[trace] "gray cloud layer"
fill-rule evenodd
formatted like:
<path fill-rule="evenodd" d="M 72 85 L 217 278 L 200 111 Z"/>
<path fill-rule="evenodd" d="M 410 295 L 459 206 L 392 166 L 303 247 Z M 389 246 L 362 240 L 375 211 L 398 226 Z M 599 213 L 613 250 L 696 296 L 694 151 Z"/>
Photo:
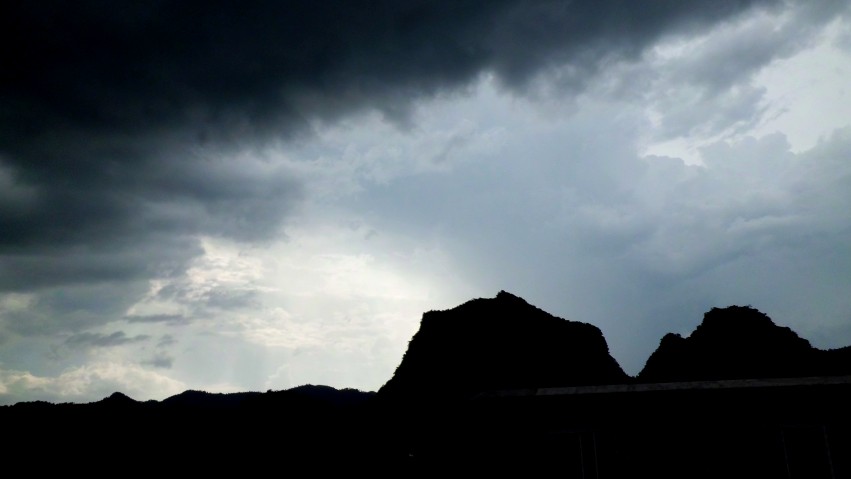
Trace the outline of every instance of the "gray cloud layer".
<path fill-rule="evenodd" d="M 118 346 L 147 340 L 150 337 L 146 335 L 140 335 L 129 337 L 122 331 L 118 331 L 108 335 L 86 332 L 75 334 L 65 341 L 65 345 L 73 348 L 96 347 L 107 347 Z"/>

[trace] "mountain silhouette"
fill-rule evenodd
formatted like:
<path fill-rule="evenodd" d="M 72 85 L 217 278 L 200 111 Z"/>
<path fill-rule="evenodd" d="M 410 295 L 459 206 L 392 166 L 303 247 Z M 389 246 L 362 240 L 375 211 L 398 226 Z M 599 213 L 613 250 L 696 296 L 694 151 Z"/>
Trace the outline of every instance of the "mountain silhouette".
<path fill-rule="evenodd" d="M 153 475 L 168 470 L 183 474 L 268 474 L 270 457 L 291 469 L 322 475 L 366 473 L 374 477 L 427 477 L 451 471 L 481 476 L 558 474 L 562 477 L 851 477 L 851 422 L 846 411 L 851 395 L 851 347 L 822 351 L 752 307 L 712 308 L 688 338 L 668 333 L 636 379 L 626 375 L 610 354 L 601 330 L 592 325 L 558 318 L 503 290 L 493 298 L 472 300 L 449 310 L 427 312 L 393 376 L 377 393 L 308 384 L 284 391 L 217 393 L 189 390 L 160 401 L 137 401 L 119 392 L 89 404 L 30 402 L 0 407 L 8 457 L 50 457 L 41 470 L 66 474 L 69 466 L 94 453 L 111 463 L 131 465 L 138 474 Z M 114 469 L 95 463 L 88 465 L 87 475 L 114 475 Z"/>
<path fill-rule="evenodd" d="M 447 311 L 430 311 L 423 315 L 420 327 L 409 343 L 408 349 L 393 376 L 379 391 L 380 396 L 391 397 L 442 396 L 465 395 L 487 390 L 609 384 L 623 383 L 630 380 L 609 352 L 607 344 L 600 330 L 592 325 L 558 318 L 505 291 L 490 299 L 475 299 Z"/>
<path fill-rule="evenodd" d="M 638 382 L 663 382 L 820 376 L 851 374 L 851 348 L 828 351 L 819 350 L 789 328 L 776 325 L 767 315 L 749 306 L 731 306 L 726 308 L 714 308 L 705 314 L 703 321 L 687 338 L 671 333 L 663 337 L 658 348 L 650 357 L 637 377 Z"/>
<path fill-rule="evenodd" d="M 139 402 L 135 400 L 120 392 L 114 392 L 114 393 L 99 402 L 106 405 L 121 407 L 127 405 L 132 405 Z"/>
<path fill-rule="evenodd" d="M 387 448 L 375 448 L 379 440 L 371 431 L 376 428 L 373 410 L 367 404 L 376 393 L 322 386 L 307 385 L 283 391 L 219 393 L 190 390 L 162 400 L 138 401 L 117 392 L 102 400 L 84 404 L 54 404 L 42 401 L 26 402 L 0 407 L 0 423 L 10 438 L 5 451 L 9 456 L 43 454 L 53 459 L 46 470 L 60 472 L 82 458 L 95 453 L 118 464 L 131 464 L 135 471 L 151 475 L 160 473 L 166 467 L 182 472 L 212 474 L 227 472 L 237 474 L 260 474 L 267 470 L 266 458 L 282 456 L 288 465 L 321 465 L 322 471 L 336 471 L 361 461 L 381 462 L 373 458 Z M 320 462 L 323 457 L 334 457 L 339 463 L 329 464 Z M 108 470 L 94 469 L 95 477 L 105 476 Z"/>

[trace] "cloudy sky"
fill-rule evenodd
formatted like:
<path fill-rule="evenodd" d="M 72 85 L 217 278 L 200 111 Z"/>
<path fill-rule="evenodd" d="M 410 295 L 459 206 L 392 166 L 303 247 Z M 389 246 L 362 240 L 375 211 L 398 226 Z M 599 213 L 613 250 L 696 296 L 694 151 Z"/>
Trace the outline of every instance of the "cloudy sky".
<path fill-rule="evenodd" d="M 851 344 L 851 7 L 844 0 L 534 1 L 271 1 L 5 2 L 0 9 L 0 337 L 0 405 L 25 400 L 92 401 L 119 390 L 137 399 L 161 399 L 189 388 L 223 392 L 287 388 L 308 383 L 376 390 L 392 375 L 424 311 L 447 308 L 506 289 L 555 315 L 599 326 L 626 372 L 636 374 L 665 332 L 690 333 L 710 307 L 751 304 L 823 349 Z"/>

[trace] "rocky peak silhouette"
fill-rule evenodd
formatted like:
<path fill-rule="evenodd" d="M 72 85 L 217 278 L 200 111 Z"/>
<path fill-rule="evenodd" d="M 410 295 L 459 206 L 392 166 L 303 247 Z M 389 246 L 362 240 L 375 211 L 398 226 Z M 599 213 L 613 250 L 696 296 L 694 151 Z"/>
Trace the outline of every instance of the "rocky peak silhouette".
<path fill-rule="evenodd" d="M 672 332 L 663 337 L 659 347 L 650 357 L 637 379 L 642 382 L 657 382 L 814 376 L 826 374 L 824 366 L 824 352 L 812 347 L 808 341 L 800 337 L 789 328 L 776 325 L 767 315 L 749 306 L 731 306 L 726 308 L 714 308 L 705 314 L 703 321 L 686 339 Z"/>
<path fill-rule="evenodd" d="M 420 397 L 470 394 L 488 390 L 622 383 L 630 380 L 610 354 L 601 330 L 592 325 L 558 318 L 502 290 L 495 298 L 472 300 L 447 311 L 430 311 L 423 315 L 420 328 L 411 340 L 408 349 L 394 375 L 378 392 L 381 397 Z"/>

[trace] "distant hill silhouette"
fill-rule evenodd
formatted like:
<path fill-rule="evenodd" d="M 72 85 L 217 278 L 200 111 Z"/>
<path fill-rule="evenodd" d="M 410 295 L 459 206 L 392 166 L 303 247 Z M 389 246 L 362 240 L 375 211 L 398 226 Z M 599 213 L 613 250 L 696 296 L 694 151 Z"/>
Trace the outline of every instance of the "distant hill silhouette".
<path fill-rule="evenodd" d="M 379 396 L 404 397 L 467 394 L 486 390 L 622 383 L 630 380 L 609 352 L 607 344 L 600 330 L 592 325 L 558 318 L 503 290 L 493 299 L 474 299 L 448 311 L 431 311 L 424 314 L 421 323 L 393 377 L 379 391 Z"/>
<path fill-rule="evenodd" d="M 308 385 L 282 391 L 244 392 L 224 394 L 190 390 L 160 401 L 137 401 L 117 392 L 99 401 L 85 404 L 52 404 L 44 401 L 24 402 L 0 408 L 0 421 L 6 434 L 14 438 L 5 443 L 8 456 L 44 454 L 53 461 L 43 467 L 56 472 L 67 470 L 68 465 L 95 453 L 115 464 L 131 464 L 135 471 L 148 475 L 159 474 L 167 467 L 185 473 L 219 474 L 225 472 L 237 474 L 260 474 L 267 470 L 267 458 L 283 457 L 288 468 L 298 464 L 320 465 L 322 471 L 340 470 L 359 461 L 382 463 L 373 457 L 390 448 L 375 446 L 383 443 L 370 432 L 375 428 L 375 413 L 368 403 L 375 393 L 348 389 L 339 390 L 326 386 Z M 327 464 L 319 460 L 324 457 L 334 457 L 339 463 Z M 94 469 L 94 477 L 106 476 L 107 470 Z"/>
<path fill-rule="evenodd" d="M 427 312 L 394 374 L 377 393 L 310 385 L 282 391 L 219 393 L 189 390 L 161 401 L 137 401 L 119 392 L 89 404 L 58 404 L 36 401 L 0 407 L 6 457 L 44 457 L 39 470 L 65 474 L 79 464 L 89 476 L 115 475 L 110 463 L 126 465 L 142 475 L 154 475 L 166 470 L 179 474 L 268 474 L 270 461 L 284 469 L 321 475 L 366 473 L 373 477 L 430 477 L 450 471 L 479 476 L 533 476 L 552 473 L 571 478 L 606 477 L 851 477 L 851 420 L 846 413 L 851 394 L 851 370 L 851 346 L 824 352 L 752 307 L 713 308 L 689 337 L 667 334 L 637 378 L 628 377 L 611 356 L 601 331 L 593 325 L 557 318 L 504 291 L 493 298 L 472 300 L 450 310 Z M 94 456 L 105 459 L 82 464 L 80 459 Z"/>
<path fill-rule="evenodd" d="M 318 408 L 335 409 L 354 407 L 361 405 L 376 394 L 353 389 L 337 389 L 329 386 L 317 385 L 302 385 L 291 389 L 274 391 L 270 390 L 264 393 L 258 392 L 214 393 L 195 390 L 188 390 L 160 401 L 137 401 L 119 392 L 114 393 L 108 397 L 96 402 L 80 405 L 95 409 L 104 407 L 113 408 L 142 407 L 149 410 L 166 411 L 200 410 L 211 411 L 221 411 L 298 405 L 303 406 L 309 404 Z M 49 407 L 53 405 L 45 402 L 23 403 L 32 404 L 42 407 Z"/>
<path fill-rule="evenodd" d="M 732 306 L 725 308 L 714 308 L 705 314 L 703 321 L 687 339 L 672 333 L 664 335 L 658 348 L 650 357 L 636 379 L 640 382 L 666 382 L 735 379 L 824 376 L 851 374 L 851 348 L 825 351 L 812 347 L 808 341 L 800 337 L 789 328 L 776 325 L 767 315 L 751 307 Z"/>

